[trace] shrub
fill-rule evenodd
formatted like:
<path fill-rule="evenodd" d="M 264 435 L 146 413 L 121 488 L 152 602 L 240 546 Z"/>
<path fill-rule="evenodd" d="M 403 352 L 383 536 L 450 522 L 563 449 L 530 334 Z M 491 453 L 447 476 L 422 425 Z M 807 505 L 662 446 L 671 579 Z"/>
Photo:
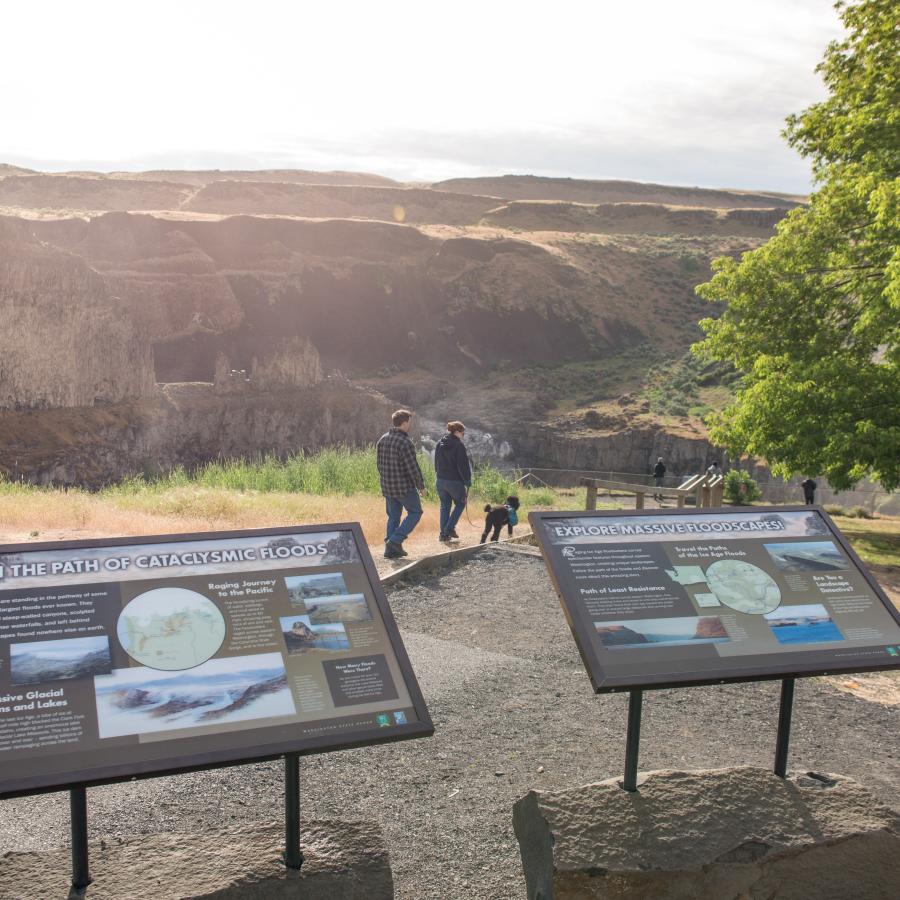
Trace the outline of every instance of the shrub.
<path fill-rule="evenodd" d="M 760 498 L 761 492 L 755 480 L 746 472 L 736 469 L 732 469 L 725 475 L 724 484 L 724 496 L 731 504 L 746 505 Z"/>
<path fill-rule="evenodd" d="M 835 504 L 827 504 L 823 506 L 825 512 L 832 516 L 845 516 L 848 514 L 841 505 Z"/>
<path fill-rule="evenodd" d="M 869 510 L 862 506 L 856 506 L 848 510 L 847 514 L 852 517 L 864 519 L 870 519 L 874 518 L 873 514 Z"/>

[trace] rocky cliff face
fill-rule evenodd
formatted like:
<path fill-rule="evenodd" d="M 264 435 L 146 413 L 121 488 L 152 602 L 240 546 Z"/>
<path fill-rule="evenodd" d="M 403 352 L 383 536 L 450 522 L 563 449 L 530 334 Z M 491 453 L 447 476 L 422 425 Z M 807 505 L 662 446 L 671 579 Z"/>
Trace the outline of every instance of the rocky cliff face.
<path fill-rule="evenodd" d="M 0 217 L 0 409 L 46 408 L 86 406 L 154 395 L 155 387 L 151 347 L 136 327 L 127 310 L 110 293 L 103 279 L 79 257 L 46 245 L 34 237 L 28 222 Z"/>
<path fill-rule="evenodd" d="M 553 178 L 525 175 L 495 176 L 450 179 L 431 185 L 436 190 L 496 196 L 511 200 L 543 200 L 585 203 L 649 203 L 693 207 L 726 208 L 793 207 L 799 205 L 802 199 L 782 194 L 710 189 L 610 180 L 595 180 L 564 178 Z"/>
<path fill-rule="evenodd" d="M 645 467 L 647 474 L 658 457 L 662 456 L 666 462 L 668 474 L 680 476 L 703 471 L 715 459 L 722 460 L 722 451 L 711 444 L 702 432 L 695 432 L 694 436 L 675 433 L 659 425 L 654 426 L 648 423 L 642 426 L 628 426 L 619 431 L 574 434 L 549 427 L 540 430 L 530 429 L 508 434 L 515 458 L 524 466 L 554 468 L 582 471 L 625 473 L 640 471 Z"/>
<path fill-rule="evenodd" d="M 601 642 L 605 646 L 612 646 L 621 645 L 628 646 L 640 644 L 649 643 L 645 636 L 623 625 L 611 625 L 607 626 L 597 626 L 596 630 Z"/>
<path fill-rule="evenodd" d="M 154 347 L 157 381 L 212 381 L 217 353 L 225 353 L 233 368 L 250 370 L 254 357 L 260 367 L 286 337 L 310 341 L 326 367 L 357 374 L 397 364 L 431 366 L 436 361 L 468 371 L 490 371 L 499 359 L 515 359 L 521 364 L 590 358 L 605 348 L 638 339 L 643 335 L 628 300 L 642 290 L 640 280 L 613 288 L 604 273 L 584 264 L 585 248 L 578 259 L 530 241 L 490 237 L 432 236 L 414 228 L 377 222 L 321 221 L 242 217 L 213 221 L 173 220 L 159 216 L 112 213 L 91 218 L 35 222 L 30 225 L 44 242 L 81 258 L 97 271 Z M 690 276 L 682 275 L 683 290 L 690 304 Z M 597 248 L 594 257 L 607 256 L 605 248 Z"/>
<path fill-rule="evenodd" d="M 236 181 L 218 181 L 203 187 L 183 207 L 192 211 L 225 214 L 273 214 L 290 216 L 368 219 L 400 222 L 457 225 L 475 224 L 499 202 L 497 198 L 437 191 L 419 188 L 368 186 L 293 184 Z"/>
<path fill-rule="evenodd" d="M 677 470 L 704 466 L 712 453 L 701 430 L 664 429 L 628 414 L 612 429 L 600 422 L 575 432 L 559 418 L 641 388 L 641 367 L 679 357 L 698 335 L 695 322 L 710 311 L 692 293 L 714 255 L 736 254 L 760 242 L 797 198 L 649 185 L 510 177 L 409 186 L 365 174 L 282 172 L 170 172 L 48 175 L 0 169 L 0 208 L 17 212 L 0 220 L 0 411 L 0 468 L 38 481 L 101 483 L 131 471 L 338 442 L 368 442 L 379 435 L 392 404 L 346 382 L 378 389 L 440 422 L 461 416 L 522 463 L 567 468 L 633 471 L 660 454 Z"/>
<path fill-rule="evenodd" d="M 494 208 L 484 215 L 484 221 L 503 227 L 524 228 L 530 230 L 606 234 L 647 234 L 658 235 L 691 234 L 767 236 L 788 211 L 782 207 L 747 209 L 724 209 L 676 207 L 647 203 L 618 203 L 598 204 L 521 201 L 515 201 Z"/>
<path fill-rule="evenodd" d="M 187 186 L 163 182 L 151 182 L 135 179 L 115 179 L 89 175 L 54 175 L 37 173 L 25 175 L 11 175 L 0 180 L 0 206 L 20 209 L 81 211 L 126 210 L 154 210 L 177 209 L 193 193 Z"/>
<path fill-rule="evenodd" d="M 296 391 L 220 393 L 210 384 L 165 385 L 157 398 L 92 408 L 48 409 L 37 415 L 32 411 L 0 411 L 1 448 L 0 475 L 41 484 L 77 484 L 96 488 L 130 475 L 166 471 L 177 465 L 191 467 L 217 458 L 279 455 L 337 444 L 361 446 L 376 440 L 385 430 L 393 406 L 386 398 L 330 378 L 314 387 Z"/>
<path fill-rule="evenodd" d="M 698 619 L 694 639 L 727 638 L 727 633 L 721 621 L 718 617 L 702 617 Z"/>

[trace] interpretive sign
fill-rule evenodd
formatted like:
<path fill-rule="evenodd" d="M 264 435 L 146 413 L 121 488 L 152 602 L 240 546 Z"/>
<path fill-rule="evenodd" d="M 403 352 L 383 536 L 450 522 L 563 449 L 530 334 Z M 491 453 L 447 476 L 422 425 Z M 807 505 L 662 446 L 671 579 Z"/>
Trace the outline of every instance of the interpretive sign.
<path fill-rule="evenodd" d="M 602 692 L 900 668 L 900 616 L 825 513 L 817 507 L 768 507 L 755 509 L 531 513 L 529 517 L 595 690 Z"/>
<path fill-rule="evenodd" d="M 0 798 L 184 770 L 430 735 L 433 727 L 358 524 L 8 546 L 0 547 Z"/>

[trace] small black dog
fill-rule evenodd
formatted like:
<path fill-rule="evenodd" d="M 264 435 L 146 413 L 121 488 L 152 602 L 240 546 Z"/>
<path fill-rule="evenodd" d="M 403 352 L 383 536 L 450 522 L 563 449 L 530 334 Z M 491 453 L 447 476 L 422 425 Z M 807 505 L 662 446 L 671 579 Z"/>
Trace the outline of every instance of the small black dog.
<path fill-rule="evenodd" d="M 520 503 L 518 496 L 508 496 L 504 505 L 493 507 L 489 504 L 483 509 L 487 513 L 485 521 L 485 528 L 480 542 L 485 544 L 489 532 L 493 530 L 491 541 L 498 541 L 500 532 L 505 524 L 508 529 L 508 535 L 512 537 L 514 525 L 518 524 L 518 517 L 517 513 Z"/>

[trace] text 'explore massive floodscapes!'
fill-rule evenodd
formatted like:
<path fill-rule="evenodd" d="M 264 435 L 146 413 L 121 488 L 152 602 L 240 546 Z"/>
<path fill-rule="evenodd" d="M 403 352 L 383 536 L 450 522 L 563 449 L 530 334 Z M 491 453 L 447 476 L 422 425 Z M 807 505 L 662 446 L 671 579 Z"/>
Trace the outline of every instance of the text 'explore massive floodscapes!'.
<path fill-rule="evenodd" d="M 358 525 L 329 525 L 289 529 L 0 547 L 0 797 L 300 752 L 312 752 L 431 734 L 431 722 Z"/>
<path fill-rule="evenodd" d="M 530 518 L 593 684 L 599 692 L 669 686 L 895 668 L 900 664 L 900 617 L 824 512 L 816 508 L 771 508 L 730 512 L 674 510 L 654 513 L 532 513 Z"/>

